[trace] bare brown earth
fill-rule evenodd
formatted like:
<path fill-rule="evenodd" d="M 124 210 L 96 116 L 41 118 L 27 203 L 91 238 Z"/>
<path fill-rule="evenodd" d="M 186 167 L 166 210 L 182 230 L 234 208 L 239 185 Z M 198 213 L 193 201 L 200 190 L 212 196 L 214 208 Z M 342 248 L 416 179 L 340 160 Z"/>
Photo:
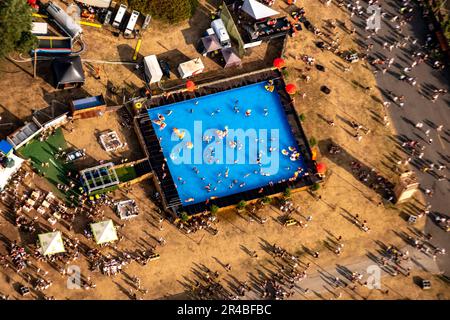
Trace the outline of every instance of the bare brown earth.
<path fill-rule="evenodd" d="M 295 217 L 302 221 L 308 214 L 314 218 L 307 228 L 285 227 L 278 222 L 281 212 L 273 205 L 263 210 L 268 219 L 266 224 L 250 223 L 231 210 L 218 213 L 218 236 L 213 236 L 203 231 L 186 235 L 165 221 L 161 232 L 157 227 L 157 214 L 149 196 L 151 189 L 149 180 L 133 186 L 130 192 L 116 191 L 114 196 L 118 199 L 128 197 L 136 200 L 142 212 L 140 216 L 126 223 L 118 232 L 125 237 L 117 245 L 118 250 L 148 249 L 162 235 L 167 241 L 167 245 L 156 248 L 162 257 L 144 267 L 134 263 L 125 268 L 126 275 L 138 275 L 147 294 L 138 294 L 146 299 L 176 298 L 187 289 L 184 283 L 193 278 L 192 268 L 202 264 L 220 272 L 223 285 L 233 276 L 243 281 L 260 272 L 274 269 L 273 259 L 263 248 L 265 242 L 279 245 L 292 253 L 299 254 L 302 261 L 311 261 L 306 249 L 318 250 L 322 253 L 307 273 L 312 276 L 322 268 L 333 268 L 337 263 L 348 264 L 365 259 L 366 254 L 380 249 L 376 242 L 404 246 L 404 242 L 393 231 L 411 233 L 404 217 L 413 206 L 423 207 L 423 199 L 416 199 L 402 206 L 378 205 L 380 197 L 356 179 L 349 170 L 349 163 L 334 163 L 322 147 L 319 158 L 328 165 L 328 176 L 320 191 L 321 200 L 317 200 L 306 192 L 294 193 L 293 200 L 303 213 Z M 384 115 L 379 92 L 374 89 L 367 93 L 360 85 L 375 88 L 375 80 L 363 62 L 352 64 L 350 72 L 344 73 L 339 66 L 346 62 L 329 52 L 322 52 L 315 46 L 313 34 L 305 30 L 295 38 L 289 39 L 285 54 L 288 66 L 288 80 L 296 83 L 301 93 L 306 93 L 306 97 L 296 96 L 296 106 L 299 112 L 305 114 L 304 128 L 308 136 L 315 137 L 321 147 L 324 140 L 331 139 L 348 151 L 349 155 L 375 169 L 389 179 L 394 179 L 393 164 L 386 156 L 395 153 L 397 147 L 391 137 L 394 132 L 380 123 Z M 18 122 L 29 117 L 31 110 L 47 106 L 53 98 L 66 103 L 71 95 L 84 95 L 78 90 L 56 91 L 43 78 L 33 79 L 31 63 L 15 63 L 4 60 L 0 65 L 1 72 L 0 79 L 0 104 L 3 122 Z M 96 119 L 77 121 L 63 130 L 68 143 L 86 150 L 90 157 L 85 164 L 89 165 L 99 160 L 126 158 L 133 160 L 143 157 L 133 133 L 120 125 L 117 114 L 109 114 Z M 204 7 L 188 22 L 168 27 L 155 22 L 144 37 L 141 53 L 174 55 L 173 62 L 179 54 L 192 58 L 197 55 L 192 44 L 206 27 Z M 449 299 L 449 286 L 434 275 L 418 268 L 408 277 L 384 278 L 383 285 L 390 288 L 389 294 L 365 288 L 358 289 L 359 295 L 350 295 L 348 291 L 342 291 L 342 299 Z M 84 276 L 91 276 L 97 287 L 91 290 L 67 290 L 66 279 L 48 265 L 42 264 L 53 284 L 45 293 L 58 299 L 127 299 L 131 286 L 124 275 L 111 277 L 89 272 L 86 261 L 82 259 L 76 261 Z M 108 30 L 85 27 L 86 52 L 82 58 L 100 60 L 130 60 L 135 41 L 114 37 Z M 83 90 L 90 95 L 104 93 L 108 81 L 118 87 L 142 86 L 142 80 L 126 66 L 102 64 L 100 82 L 89 76 Z M 315 1 L 302 1 L 311 22 L 320 27 L 333 17 L 349 24 L 348 16 L 335 6 L 327 7 Z M 115 129 L 128 144 L 128 150 L 121 154 L 111 155 L 102 150 L 97 138 L 98 133 L 107 129 Z M 10 269 L 0 269 L 0 293 L 23 299 L 12 289 L 18 283 L 25 283 L 24 279 Z M 2 213 L 0 217 L 1 234 L 8 239 L 21 241 L 21 235 Z M 340 258 L 325 247 L 324 242 L 329 237 L 341 235 L 345 246 Z M 357 214 L 368 221 L 372 232 L 364 233 L 346 219 L 345 212 Z M 306 72 L 306 64 L 295 58 L 304 54 L 315 56 L 317 62 L 327 67 L 323 74 L 314 68 Z M 347 123 L 353 119 L 371 130 L 359 143 L 352 136 L 353 130 Z M 427 291 L 421 290 L 413 281 L 414 276 L 432 279 L 433 288 Z M 92 247 L 96 246 L 80 233 L 69 232 L 57 223 L 54 228 L 63 230 L 66 236 L 78 239 Z M 325 291 L 317 295 L 294 295 L 295 299 L 332 299 L 335 293 Z M 26 181 L 29 187 L 49 190 L 50 186 L 41 177 Z M 340 29 L 342 48 L 357 48 L 353 38 Z M 246 58 L 258 60 L 265 56 L 263 46 Z M 109 208 L 105 208 L 105 216 L 113 219 L 117 225 L 123 224 Z M 208 70 L 219 69 L 217 65 L 205 58 L 204 62 Z M 319 91 L 321 85 L 327 85 L 332 91 L 329 96 Z M 243 248 L 258 252 L 258 259 L 250 257 Z M 220 264 L 231 264 L 233 268 L 228 274 Z M 300 78 L 302 74 L 312 76 L 309 84 Z M 335 121 L 336 126 L 330 127 L 323 118 Z M 0 254 L 6 254 L 6 247 L 1 243 Z M 278 1 L 277 5 L 282 12 L 286 5 Z M 0 133 L 7 134 L 10 129 L 2 127 Z M 422 220 L 414 228 L 423 229 Z M 101 248 L 104 254 L 112 248 Z M 35 293 L 28 298 L 37 298 Z"/>

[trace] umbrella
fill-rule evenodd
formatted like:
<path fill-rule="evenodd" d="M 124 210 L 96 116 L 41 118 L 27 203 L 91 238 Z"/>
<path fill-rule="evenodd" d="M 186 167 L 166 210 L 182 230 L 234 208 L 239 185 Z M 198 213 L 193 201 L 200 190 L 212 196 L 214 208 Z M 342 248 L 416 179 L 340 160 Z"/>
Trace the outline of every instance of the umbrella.
<path fill-rule="evenodd" d="M 273 62 L 273 66 L 278 69 L 280 69 L 284 67 L 285 65 L 285 60 L 281 58 L 275 58 Z"/>
<path fill-rule="evenodd" d="M 285 88 L 287 93 L 291 95 L 295 94 L 297 89 L 295 85 L 290 83 L 291 84 L 287 84 Z"/>
<path fill-rule="evenodd" d="M 195 91 L 195 83 L 193 81 L 189 80 L 186 83 L 186 89 L 191 92 Z"/>
<path fill-rule="evenodd" d="M 322 163 L 317 163 L 316 167 L 317 171 L 319 174 L 323 174 L 325 173 L 327 169 L 326 170 L 326 166 L 325 164 L 321 162 Z"/>

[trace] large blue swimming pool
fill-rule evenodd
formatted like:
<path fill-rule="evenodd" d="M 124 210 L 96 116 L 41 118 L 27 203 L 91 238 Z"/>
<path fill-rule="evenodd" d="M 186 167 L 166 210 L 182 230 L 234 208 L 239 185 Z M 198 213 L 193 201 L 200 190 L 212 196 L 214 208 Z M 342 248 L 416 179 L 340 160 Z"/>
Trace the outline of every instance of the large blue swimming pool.
<path fill-rule="evenodd" d="M 151 109 L 148 112 L 167 162 L 166 170 L 170 171 L 183 205 L 189 205 L 261 187 L 302 176 L 305 168 L 302 156 L 297 153 L 298 148 L 277 93 L 266 90 L 267 83 L 258 83 L 190 100 Z"/>

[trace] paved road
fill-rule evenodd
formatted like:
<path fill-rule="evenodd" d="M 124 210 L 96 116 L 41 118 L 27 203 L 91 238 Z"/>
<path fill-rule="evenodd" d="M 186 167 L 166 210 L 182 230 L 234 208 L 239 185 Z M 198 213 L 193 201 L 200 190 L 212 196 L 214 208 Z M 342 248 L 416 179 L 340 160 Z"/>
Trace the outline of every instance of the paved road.
<path fill-rule="evenodd" d="M 395 26 L 398 22 L 392 22 L 391 17 L 399 14 L 400 1 L 380 1 L 381 11 L 387 14 L 382 20 L 381 28 L 376 35 L 367 40 L 366 36 L 370 33 L 364 29 L 366 25 L 365 17 L 354 16 L 353 21 L 359 37 L 366 45 L 372 43 L 374 47 L 368 52 L 370 56 L 388 60 L 394 58 L 394 63 L 384 75 L 380 70 L 376 75 L 378 86 L 385 96 L 385 101 L 391 101 L 391 105 L 387 109 L 394 126 L 400 137 L 416 140 L 422 145 L 427 145 L 422 159 L 431 161 L 437 165 L 441 164 L 448 167 L 448 154 L 450 138 L 450 94 L 441 95 L 434 104 L 430 99 L 430 91 L 434 88 L 440 89 L 449 88 L 449 72 L 448 67 L 443 71 L 436 70 L 426 63 L 420 64 L 412 69 L 410 75 L 417 78 L 417 85 L 421 87 L 420 92 L 417 88 L 398 78 L 405 67 L 410 67 L 414 59 L 411 55 L 412 51 L 423 50 L 428 29 L 418 6 L 414 7 L 414 15 L 412 21 L 403 27 L 402 37 L 395 30 Z M 449 179 L 439 181 L 429 173 L 424 173 L 419 170 L 422 165 L 415 166 L 416 162 L 413 161 L 413 168 L 416 172 L 422 189 L 431 189 L 435 192 L 431 198 L 426 196 L 432 206 L 431 211 L 449 215 L 450 198 Z M 438 265 L 446 275 L 450 275 L 450 233 L 446 233 L 441 229 L 428 217 L 425 230 L 433 235 L 432 243 L 438 247 L 445 248 L 448 254 L 437 259 Z M 409 40 L 406 48 L 383 49 L 384 42 L 392 43 L 396 41 L 404 41 L 407 36 L 418 39 L 416 46 Z M 389 90 L 397 96 L 405 95 L 405 102 L 404 107 L 400 107 L 389 98 Z M 440 175 L 450 176 L 447 168 L 436 172 Z M 424 123 L 423 128 L 419 129 L 414 126 L 419 121 Z M 440 134 L 435 128 L 441 124 L 445 127 Z M 427 141 L 430 137 L 434 140 L 430 146 Z M 368 7 L 366 2 L 360 1 L 364 8 Z M 430 129 L 429 137 L 426 137 L 425 132 Z M 424 96 L 425 91 L 428 95 Z"/>

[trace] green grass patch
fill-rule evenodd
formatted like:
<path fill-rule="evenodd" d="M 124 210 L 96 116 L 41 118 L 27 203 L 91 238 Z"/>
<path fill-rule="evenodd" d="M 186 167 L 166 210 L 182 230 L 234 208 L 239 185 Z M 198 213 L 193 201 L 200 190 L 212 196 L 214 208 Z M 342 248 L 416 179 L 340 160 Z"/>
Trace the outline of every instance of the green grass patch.
<path fill-rule="evenodd" d="M 134 166 L 124 166 L 126 167 L 122 167 L 115 169 L 117 175 L 119 180 L 121 183 L 130 181 L 136 178 L 137 176 Z"/>

